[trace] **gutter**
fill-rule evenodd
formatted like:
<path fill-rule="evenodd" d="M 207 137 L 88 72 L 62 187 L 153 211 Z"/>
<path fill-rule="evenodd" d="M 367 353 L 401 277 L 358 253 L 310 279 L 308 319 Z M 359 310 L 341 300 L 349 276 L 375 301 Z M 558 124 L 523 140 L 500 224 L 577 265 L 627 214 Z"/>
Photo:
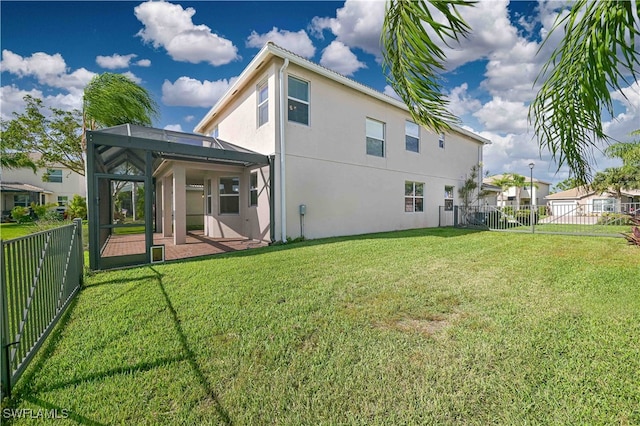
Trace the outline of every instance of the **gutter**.
<path fill-rule="evenodd" d="M 285 57 L 283 66 L 279 69 L 279 101 L 280 105 L 279 118 L 279 126 L 280 158 L 280 192 L 281 228 L 281 240 L 283 243 L 287 243 L 286 234 L 286 179 L 285 148 L 285 133 L 286 133 L 284 116 L 286 112 L 286 106 L 284 88 L 284 73 L 289 64 L 289 59 Z"/>

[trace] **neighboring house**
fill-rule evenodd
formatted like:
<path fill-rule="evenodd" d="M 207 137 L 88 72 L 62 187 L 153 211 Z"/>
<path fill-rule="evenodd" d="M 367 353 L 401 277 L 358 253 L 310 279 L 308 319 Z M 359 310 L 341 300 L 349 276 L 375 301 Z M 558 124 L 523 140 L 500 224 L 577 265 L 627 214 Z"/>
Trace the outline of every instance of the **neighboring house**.
<path fill-rule="evenodd" d="M 404 103 L 300 57 L 269 42 L 255 57 L 227 92 L 195 127 L 196 132 L 231 142 L 238 147 L 274 157 L 274 179 L 270 179 L 268 166 L 252 169 L 222 165 L 208 170 L 201 166 L 197 174 L 192 172 L 189 165 L 168 162 L 154 175 L 161 185 L 178 170 L 178 182 L 184 182 L 182 175 L 198 177 L 204 184 L 205 210 L 205 234 L 212 237 L 246 236 L 264 240 L 284 240 L 301 236 L 312 238 L 438 226 L 440 205 L 450 209 L 459 202 L 457 191 L 473 165 L 482 164 L 483 146 L 491 142 L 456 125 L 447 134 L 436 134 L 414 123 Z M 269 235 L 269 220 L 274 220 L 273 235 Z"/>
<path fill-rule="evenodd" d="M 594 191 L 587 187 L 583 186 L 548 195 L 546 199 L 549 213 L 555 216 L 574 216 L 596 214 L 600 214 L 610 212 L 623 212 L 634 211 L 640 208 L 640 190 L 622 190 L 622 197 L 618 198 L 616 194 L 612 192 L 606 192 L 602 193 Z"/>
<path fill-rule="evenodd" d="M 487 189 L 491 194 L 485 197 L 486 204 L 501 207 L 512 206 L 517 208 L 518 196 L 518 191 L 520 194 L 520 207 L 528 208 L 531 204 L 536 205 L 545 205 L 545 198 L 549 195 L 550 185 L 552 183 L 533 178 L 533 188 L 531 188 L 531 179 L 525 176 L 525 184 L 521 189 L 513 186 L 503 191 L 502 188 L 498 187 L 494 184 L 506 176 L 506 174 L 501 174 L 490 176 L 483 179 L 483 189 Z"/>
<path fill-rule="evenodd" d="M 28 207 L 32 202 L 39 204 L 54 203 L 62 207 L 67 206 L 75 194 L 86 196 L 86 186 L 84 177 L 63 166 L 54 166 L 47 169 L 39 168 L 35 174 L 31 168 L 9 169 L 5 168 L 0 170 L 0 204 L 3 218 L 9 215 L 11 210 L 16 206 Z M 44 181 L 42 176 L 49 175 L 48 181 Z M 34 159 L 38 159 L 37 154 L 31 154 Z"/>

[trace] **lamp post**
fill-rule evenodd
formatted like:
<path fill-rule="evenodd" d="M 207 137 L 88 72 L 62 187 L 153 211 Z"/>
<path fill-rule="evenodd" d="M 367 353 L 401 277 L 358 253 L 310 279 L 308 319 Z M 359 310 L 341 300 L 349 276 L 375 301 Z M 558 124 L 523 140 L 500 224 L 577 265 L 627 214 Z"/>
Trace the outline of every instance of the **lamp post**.
<path fill-rule="evenodd" d="M 530 174 L 530 221 L 532 233 L 536 232 L 535 231 L 534 212 L 533 179 L 533 169 L 535 165 L 532 161 L 530 164 L 529 162 Z"/>

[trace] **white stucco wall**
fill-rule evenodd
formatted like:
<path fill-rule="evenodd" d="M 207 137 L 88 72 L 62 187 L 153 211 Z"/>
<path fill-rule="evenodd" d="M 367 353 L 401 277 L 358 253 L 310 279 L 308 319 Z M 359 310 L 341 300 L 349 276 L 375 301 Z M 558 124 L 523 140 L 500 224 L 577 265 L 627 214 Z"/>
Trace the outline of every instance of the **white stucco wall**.
<path fill-rule="evenodd" d="M 472 167 L 482 161 L 482 144 L 461 133 L 447 133 L 444 150 L 438 146 L 438 135 L 424 129 L 420 129 L 420 153 L 407 151 L 405 145 L 405 120 L 411 119 L 407 111 L 376 99 L 294 64 L 290 64 L 285 75 L 290 75 L 310 82 L 310 126 L 285 121 L 286 161 L 287 236 L 294 238 L 300 236 L 299 204 L 306 204 L 305 237 L 310 238 L 438 226 L 439 206 L 444 205 L 444 186 L 454 186 L 455 204 L 459 203 L 457 191 Z M 280 154 L 278 128 L 279 113 L 278 72 L 284 60 L 273 57 L 261 72 L 235 94 L 230 102 L 219 110 L 203 129 L 208 135 L 217 124 L 220 139 L 266 154 L 275 154 L 275 237 L 280 239 Z M 382 158 L 366 155 L 366 117 L 385 123 L 385 156 Z M 404 213 L 404 185 L 406 180 L 425 183 L 425 212 Z M 269 80 L 269 122 L 257 129 L 257 87 L 264 80 Z"/>

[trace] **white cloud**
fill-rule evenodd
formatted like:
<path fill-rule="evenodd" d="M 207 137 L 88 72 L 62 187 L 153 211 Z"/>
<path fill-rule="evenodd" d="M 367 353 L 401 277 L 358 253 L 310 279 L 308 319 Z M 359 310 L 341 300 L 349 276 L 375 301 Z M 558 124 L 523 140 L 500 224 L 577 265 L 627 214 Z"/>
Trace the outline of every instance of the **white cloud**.
<path fill-rule="evenodd" d="M 459 86 L 452 89 L 447 97 L 449 102 L 449 108 L 452 113 L 457 116 L 460 117 L 468 113 L 478 111 L 482 106 L 480 101 L 471 97 L 467 92 L 468 90 L 468 83 L 464 83 Z"/>
<path fill-rule="evenodd" d="M 165 105 L 176 106 L 187 106 L 211 108 L 229 88 L 237 78 L 217 80 L 217 81 L 201 81 L 188 77 L 184 76 L 179 78 L 173 83 L 167 80 L 165 80 L 162 86 L 162 101 Z"/>
<path fill-rule="evenodd" d="M 127 77 L 135 83 L 137 84 L 141 84 L 142 83 L 142 79 L 137 76 L 132 72 L 130 71 L 128 71 L 121 74 Z"/>
<path fill-rule="evenodd" d="M 41 90 L 33 89 L 28 91 L 20 89 L 14 85 L 0 87 L 0 99 L 2 99 L 1 117 L 5 120 L 13 119 L 12 112 L 21 113 L 25 110 L 26 105 L 23 99 L 26 95 L 41 99 L 45 106 L 57 108 L 65 110 L 81 109 L 82 103 L 82 92 L 74 93 L 45 96 Z M 42 113 L 48 113 L 44 109 Z"/>
<path fill-rule="evenodd" d="M 349 76 L 361 68 L 367 68 L 366 64 L 359 61 L 357 57 L 346 45 L 339 41 L 335 40 L 324 49 L 321 57 L 320 64 L 339 73 Z"/>
<path fill-rule="evenodd" d="M 193 115 L 189 115 L 184 117 L 184 121 L 188 123 L 192 122 L 195 118 L 195 116 Z"/>
<path fill-rule="evenodd" d="M 499 97 L 495 97 L 490 101 L 486 103 L 472 115 L 476 117 L 483 123 L 485 129 L 491 131 L 499 131 L 502 133 L 521 133 L 526 131 L 528 124 L 527 122 L 528 108 L 524 103 L 508 101 L 504 100 Z"/>
<path fill-rule="evenodd" d="M 134 11 L 136 18 L 145 26 L 137 34 L 147 43 L 151 43 L 155 48 L 164 47 L 169 55 L 175 60 L 193 63 L 207 62 L 215 66 L 226 64 L 239 58 L 236 48 L 231 41 L 217 35 L 206 25 L 194 25 L 192 18 L 196 12 L 192 7 L 183 10 L 183 6 L 161 1 L 147 1 L 135 7 Z"/>
<path fill-rule="evenodd" d="M 246 46 L 254 48 L 262 48 L 266 43 L 270 41 L 307 59 L 312 58 L 315 54 L 316 49 L 306 32 L 302 30 L 295 32 L 284 30 L 280 30 L 274 26 L 272 30 L 264 34 L 259 34 L 253 31 L 246 41 Z"/>
<path fill-rule="evenodd" d="M 100 55 L 96 57 L 96 62 L 100 67 L 108 69 L 115 69 L 128 68 L 132 59 L 138 56 L 134 54 L 122 55 L 115 53 L 110 56 L 102 56 Z"/>
<path fill-rule="evenodd" d="M 163 128 L 166 130 L 174 131 L 183 132 L 183 130 L 180 124 L 171 124 L 167 125 Z"/>
<path fill-rule="evenodd" d="M 143 67 L 147 67 L 151 66 L 151 61 L 148 59 L 142 59 L 134 63 L 138 66 Z"/>
<path fill-rule="evenodd" d="M 311 24 L 311 29 L 315 35 L 322 37 L 322 32 L 327 29 L 331 31 L 336 37 L 336 39 L 351 48 L 359 48 L 368 53 L 375 55 L 378 60 L 381 59 L 380 36 L 384 19 L 386 1 L 368 1 L 346 0 L 343 7 L 336 10 L 336 17 L 314 17 Z"/>
<path fill-rule="evenodd" d="M 96 74 L 83 68 L 78 69 L 67 75 L 67 67 L 65 61 L 59 53 L 52 55 L 41 52 L 34 53 L 29 57 L 23 57 L 6 49 L 2 51 L 2 60 L 0 63 L 2 70 L 21 77 L 32 76 L 36 78 L 38 82 L 52 87 L 61 88 L 71 92 L 75 90 L 82 90 L 86 85 Z"/>

